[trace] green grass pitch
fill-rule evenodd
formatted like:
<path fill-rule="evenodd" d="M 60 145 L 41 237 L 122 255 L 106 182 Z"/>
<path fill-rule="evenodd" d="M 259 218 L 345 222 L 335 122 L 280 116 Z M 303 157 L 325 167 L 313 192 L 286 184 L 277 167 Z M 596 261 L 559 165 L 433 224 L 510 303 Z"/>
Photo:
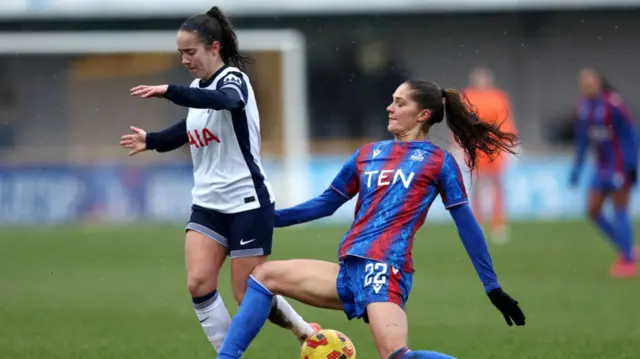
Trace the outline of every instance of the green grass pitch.
<path fill-rule="evenodd" d="M 149 227 L 129 228 L 62 228 L 35 230 L 0 230 L 0 359 L 7 359 L 185 359 L 215 358 L 215 354 L 206 339 L 193 312 L 185 281 L 182 227 Z M 465 359 L 590 359 L 640 358 L 640 280 L 612 280 L 606 274 L 615 254 L 594 229 L 586 223 L 513 224 L 511 242 L 504 246 L 490 245 L 496 269 L 503 287 L 520 302 L 528 318 L 525 328 L 508 327 L 486 297 L 453 227 L 428 225 L 418 234 L 414 251 L 416 273 L 407 311 L 410 317 L 410 347 L 441 351 Z M 335 260 L 336 248 L 344 228 L 305 227 L 277 231 L 273 259 L 298 257 Z M 320 322 L 324 327 L 341 330 L 353 340 L 360 359 L 377 359 L 368 327 L 359 321 L 348 322 L 343 313 L 320 310 L 292 303 L 308 320 Z M 298 358 L 299 346 L 293 336 L 268 323 L 246 354 L 246 358 Z M 238 310 L 230 294 L 226 263 L 220 289 L 231 312 Z"/>

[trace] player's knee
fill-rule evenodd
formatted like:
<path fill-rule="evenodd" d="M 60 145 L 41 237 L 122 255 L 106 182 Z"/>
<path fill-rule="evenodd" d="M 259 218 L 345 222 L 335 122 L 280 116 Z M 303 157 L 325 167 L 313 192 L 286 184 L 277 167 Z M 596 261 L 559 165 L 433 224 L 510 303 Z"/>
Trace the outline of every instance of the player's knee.
<path fill-rule="evenodd" d="M 274 294 L 280 294 L 284 282 L 286 282 L 287 266 L 288 268 L 287 261 L 273 261 L 269 262 L 266 262 L 256 267 L 251 275 Z"/>
<path fill-rule="evenodd" d="M 192 297 L 197 298 L 208 294 L 217 289 L 217 273 L 214 275 L 209 274 L 209 276 L 203 273 L 197 272 L 195 273 L 189 273 L 187 280 L 188 289 Z"/>
<path fill-rule="evenodd" d="M 604 198 L 602 195 L 595 193 L 597 194 L 591 194 L 587 204 L 586 213 L 589 219 L 593 220 L 597 220 L 601 215 Z"/>
<path fill-rule="evenodd" d="M 589 206 L 587 209 L 587 213 L 588 217 L 592 220 L 597 220 L 599 217 L 601 213 L 601 211 L 600 207 L 596 206 Z"/>
<path fill-rule="evenodd" d="M 271 264 L 272 262 L 266 262 L 256 267 L 252 273 L 254 279 L 262 284 L 270 290 L 273 291 L 270 287 L 272 285 L 274 277 L 273 273 L 273 269 Z"/>

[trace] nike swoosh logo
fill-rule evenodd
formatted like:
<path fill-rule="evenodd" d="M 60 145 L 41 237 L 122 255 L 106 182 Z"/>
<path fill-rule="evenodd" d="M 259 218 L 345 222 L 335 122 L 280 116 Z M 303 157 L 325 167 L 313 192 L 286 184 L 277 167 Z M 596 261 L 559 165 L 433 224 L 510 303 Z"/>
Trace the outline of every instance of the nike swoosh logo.
<path fill-rule="evenodd" d="M 210 318 L 208 317 L 202 320 L 200 320 L 200 323 L 202 323 L 208 319 Z"/>
<path fill-rule="evenodd" d="M 246 241 L 242 240 L 240 241 L 240 245 L 245 245 L 250 243 L 256 240 L 257 239 L 253 239 L 251 240 Z"/>

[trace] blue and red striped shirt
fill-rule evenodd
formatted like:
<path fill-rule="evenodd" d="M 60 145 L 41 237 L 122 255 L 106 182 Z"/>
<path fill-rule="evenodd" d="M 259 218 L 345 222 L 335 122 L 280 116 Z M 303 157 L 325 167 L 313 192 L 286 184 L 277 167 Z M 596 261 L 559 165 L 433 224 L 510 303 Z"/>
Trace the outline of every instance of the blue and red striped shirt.
<path fill-rule="evenodd" d="M 337 209 L 358 194 L 354 222 L 341 242 L 339 252 L 340 259 L 350 256 L 364 257 L 379 261 L 408 272 L 413 272 L 412 249 L 415 233 L 425 220 L 428 210 L 439 193 L 456 226 L 460 238 L 487 293 L 500 287 L 485 240 L 483 233 L 468 204 L 466 192 L 458 165 L 449 153 L 428 142 L 403 142 L 386 141 L 367 145 L 358 150 L 345 165 L 329 187 L 319 196 L 290 208 L 276 210 L 274 225 L 279 228 L 307 222 L 332 215 Z"/>
<path fill-rule="evenodd" d="M 619 95 L 614 92 L 606 92 L 594 100 L 582 99 L 578 105 L 577 114 L 576 141 L 576 171 L 579 172 L 584 163 L 588 147 L 592 145 L 595 149 L 596 155 L 595 167 L 599 175 L 611 175 L 622 174 L 636 169 L 638 160 L 637 128 Z"/>
<path fill-rule="evenodd" d="M 331 184 L 331 188 L 349 199 L 358 194 L 354 222 L 342 239 L 339 249 L 339 257 L 356 256 L 380 261 L 409 272 L 413 272 L 412 248 L 415 234 L 424 222 L 429 209 L 436 197 L 440 194 L 446 209 L 469 202 L 459 167 L 451 155 L 430 142 L 398 142 L 390 140 L 366 145 L 360 148 L 343 167 Z"/>

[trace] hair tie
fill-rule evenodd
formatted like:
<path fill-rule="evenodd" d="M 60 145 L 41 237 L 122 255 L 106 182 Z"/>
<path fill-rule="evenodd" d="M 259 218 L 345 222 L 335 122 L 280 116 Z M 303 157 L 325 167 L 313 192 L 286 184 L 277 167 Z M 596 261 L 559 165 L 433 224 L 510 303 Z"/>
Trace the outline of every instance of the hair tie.
<path fill-rule="evenodd" d="M 183 28 L 187 28 L 194 31 L 201 33 L 201 32 L 200 28 L 193 25 L 187 22 L 185 22 L 180 26 Z"/>
<path fill-rule="evenodd" d="M 198 33 L 203 36 L 212 41 L 216 41 L 215 37 L 208 34 L 200 28 L 196 26 L 191 24 L 187 21 L 181 25 L 181 28 L 184 28 L 189 29 Z"/>
<path fill-rule="evenodd" d="M 447 90 L 444 88 L 442 88 L 441 91 L 442 97 L 445 98 L 446 96 Z"/>

